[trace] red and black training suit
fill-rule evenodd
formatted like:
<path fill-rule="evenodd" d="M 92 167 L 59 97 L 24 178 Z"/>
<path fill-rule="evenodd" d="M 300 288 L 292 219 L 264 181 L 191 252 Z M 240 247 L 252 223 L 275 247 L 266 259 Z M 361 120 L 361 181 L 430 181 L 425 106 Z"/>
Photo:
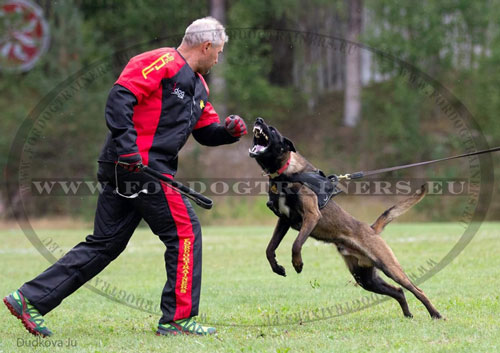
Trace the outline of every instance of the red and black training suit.
<path fill-rule="evenodd" d="M 120 76 L 111 92 L 106 111 L 106 121 L 111 132 L 99 160 L 116 161 L 119 156 L 140 153 L 144 164 L 164 173 L 175 175 L 177 168 L 177 155 L 192 132 L 196 140 L 203 144 L 213 146 L 235 142 L 239 139 L 230 136 L 219 123 L 219 117 L 208 100 L 209 89 L 200 73 L 194 73 L 187 63 L 174 48 L 162 48 L 136 56 L 128 64 Z"/>
<path fill-rule="evenodd" d="M 20 290 L 43 315 L 59 305 L 61 301 L 101 271 L 124 250 L 139 222 L 144 218 L 153 232 L 166 244 L 165 259 L 167 279 L 161 298 L 162 323 L 198 315 L 201 280 L 201 226 L 189 201 L 179 193 L 141 173 L 131 173 L 118 166 L 118 186 L 115 182 L 115 163 L 119 158 L 139 154 L 144 164 L 173 178 L 177 170 L 178 154 L 191 133 L 200 144 L 212 146 L 236 142 L 238 138 L 232 137 L 219 122 L 219 117 L 208 100 L 209 91 L 206 83 L 201 75 L 193 71 L 178 51 L 172 48 L 161 48 L 138 55 L 131 59 L 110 91 L 105 112 L 107 124 L 110 132 L 99 158 L 98 177 L 103 186 L 103 191 L 99 196 L 94 225 L 94 232 L 39 276 L 23 285 Z M 117 186 L 121 193 L 127 194 L 145 186 L 148 191 L 132 199 L 123 198 L 114 192 Z M 101 288 L 96 280 L 97 289 L 116 297 L 119 293 L 113 293 L 109 285 Z"/>

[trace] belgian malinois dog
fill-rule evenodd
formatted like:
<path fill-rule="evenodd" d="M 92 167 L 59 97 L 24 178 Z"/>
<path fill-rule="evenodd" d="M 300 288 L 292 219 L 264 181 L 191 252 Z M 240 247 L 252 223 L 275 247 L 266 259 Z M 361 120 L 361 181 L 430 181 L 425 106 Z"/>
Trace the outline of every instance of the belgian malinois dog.
<path fill-rule="evenodd" d="M 355 219 L 330 198 L 320 210 L 317 194 L 305 183 L 293 181 L 295 176 L 305 173 L 318 173 L 317 169 L 296 151 L 292 142 L 280 134 L 276 128 L 267 125 L 262 118 L 257 118 L 253 130 L 253 145 L 248 152 L 254 158 L 270 179 L 270 200 L 268 204 L 279 217 L 278 221 L 266 251 L 267 258 L 273 271 L 282 276 L 286 276 L 285 268 L 277 263 L 275 251 L 290 227 L 299 231 L 292 248 L 292 264 L 298 274 L 302 271 L 303 265 L 301 254 L 302 247 L 309 236 L 322 241 L 335 244 L 356 282 L 365 290 L 389 296 L 397 300 L 405 316 L 412 317 L 403 290 L 386 282 L 376 273 L 379 269 L 387 276 L 411 292 L 424 304 L 432 318 L 439 319 L 441 315 L 432 304 L 423 291 L 413 284 L 403 270 L 391 249 L 380 235 L 386 225 L 420 201 L 426 195 L 424 186 L 415 194 L 385 211 L 371 226 Z M 276 187 L 276 180 L 285 181 L 286 189 Z M 293 182 L 286 182 L 288 177 Z"/>

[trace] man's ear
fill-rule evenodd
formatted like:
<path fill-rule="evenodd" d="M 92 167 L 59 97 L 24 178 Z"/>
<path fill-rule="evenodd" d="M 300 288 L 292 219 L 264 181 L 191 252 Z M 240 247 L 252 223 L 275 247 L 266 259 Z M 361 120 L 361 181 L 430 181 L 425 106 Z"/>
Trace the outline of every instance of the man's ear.
<path fill-rule="evenodd" d="M 294 152 L 296 152 L 296 150 L 292 142 L 292 141 L 285 137 L 283 138 L 286 146 L 288 146 L 288 150 Z"/>
<path fill-rule="evenodd" d="M 206 41 L 202 43 L 203 52 L 206 53 L 206 51 L 208 51 L 212 46 L 212 42 L 208 41 Z"/>

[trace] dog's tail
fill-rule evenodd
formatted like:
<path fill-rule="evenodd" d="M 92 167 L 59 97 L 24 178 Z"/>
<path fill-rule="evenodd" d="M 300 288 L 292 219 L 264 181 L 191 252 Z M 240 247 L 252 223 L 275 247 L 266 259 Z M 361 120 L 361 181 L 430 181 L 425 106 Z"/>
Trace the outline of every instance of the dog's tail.
<path fill-rule="evenodd" d="M 397 217 L 401 215 L 423 199 L 426 194 L 425 183 L 415 194 L 408 198 L 398 203 L 385 211 L 371 226 L 377 234 L 381 233 L 385 226 Z"/>

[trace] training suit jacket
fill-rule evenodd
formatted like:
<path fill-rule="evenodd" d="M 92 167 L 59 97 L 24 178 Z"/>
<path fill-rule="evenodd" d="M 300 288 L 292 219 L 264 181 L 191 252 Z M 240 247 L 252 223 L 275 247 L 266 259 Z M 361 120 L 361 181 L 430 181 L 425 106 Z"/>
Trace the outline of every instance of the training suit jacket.
<path fill-rule="evenodd" d="M 141 155 L 143 164 L 166 174 L 175 175 L 178 163 L 178 152 L 183 147 L 192 132 L 197 141 L 204 145 L 213 146 L 236 142 L 239 138 L 232 137 L 220 123 L 219 117 L 208 100 L 209 89 L 202 75 L 193 71 L 179 52 L 173 48 L 160 48 L 133 57 L 125 67 L 109 94 L 105 112 L 106 122 L 110 131 L 98 161 L 115 162 L 121 156 Z"/>

